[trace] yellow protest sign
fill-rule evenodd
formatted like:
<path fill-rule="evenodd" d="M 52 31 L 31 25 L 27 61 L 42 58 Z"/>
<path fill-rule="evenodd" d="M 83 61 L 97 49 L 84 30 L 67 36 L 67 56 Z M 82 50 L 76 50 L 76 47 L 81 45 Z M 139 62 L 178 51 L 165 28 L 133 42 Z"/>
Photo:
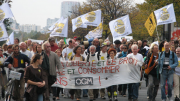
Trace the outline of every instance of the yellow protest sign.
<path fill-rule="evenodd" d="M 145 23 L 145 26 L 148 31 L 148 33 L 151 35 L 149 36 L 153 36 L 154 31 L 156 27 L 156 23 L 154 15 L 154 13 L 152 12 Z"/>

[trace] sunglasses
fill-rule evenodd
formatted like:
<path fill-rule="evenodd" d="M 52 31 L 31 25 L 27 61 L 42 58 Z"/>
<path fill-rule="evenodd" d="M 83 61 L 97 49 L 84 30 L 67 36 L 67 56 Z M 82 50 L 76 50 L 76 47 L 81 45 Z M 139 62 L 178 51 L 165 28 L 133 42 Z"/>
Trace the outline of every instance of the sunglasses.
<path fill-rule="evenodd" d="M 126 48 L 121 48 L 124 49 L 128 49 Z"/>
<path fill-rule="evenodd" d="M 0 51 L 4 51 L 2 50 L 0 50 Z"/>

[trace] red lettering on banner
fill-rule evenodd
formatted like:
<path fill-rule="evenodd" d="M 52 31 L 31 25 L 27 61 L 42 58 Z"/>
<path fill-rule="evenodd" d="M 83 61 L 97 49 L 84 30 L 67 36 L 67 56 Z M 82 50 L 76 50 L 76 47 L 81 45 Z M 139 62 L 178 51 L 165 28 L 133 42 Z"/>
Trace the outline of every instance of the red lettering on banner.
<path fill-rule="evenodd" d="M 60 77 L 60 82 L 58 82 L 64 86 L 67 86 L 68 82 L 65 80 L 63 80 L 68 78 L 65 77 Z M 63 83 L 64 82 L 66 83 Z"/>
<path fill-rule="evenodd" d="M 64 65 L 62 61 L 61 63 L 64 68 Z"/>
<path fill-rule="evenodd" d="M 101 73 L 102 69 L 100 68 L 98 68 L 97 71 L 97 73 Z M 98 71 L 99 70 L 101 71 Z"/>
<path fill-rule="evenodd" d="M 94 62 L 93 60 L 92 63 L 92 67 L 95 67 L 96 66 L 96 61 Z"/>
<path fill-rule="evenodd" d="M 111 65 L 117 65 L 116 64 L 116 60 L 114 59 L 112 59 L 112 61 Z M 113 63 L 114 63 L 115 64 L 113 64 Z"/>
<path fill-rule="evenodd" d="M 80 69 L 82 69 L 82 67 L 79 67 L 78 70 L 79 74 L 82 74 L 82 72 L 80 72 Z"/>
<path fill-rule="evenodd" d="M 115 72 L 119 72 L 119 70 L 120 66 L 118 65 L 116 65 L 115 68 Z"/>
<path fill-rule="evenodd" d="M 103 70 L 104 71 L 106 71 L 106 67 L 102 67 L 102 70 L 101 70 L 103 74 Z M 105 73 L 106 73 L 107 72 L 105 72 Z"/>
<path fill-rule="evenodd" d="M 66 75 L 64 74 L 65 71 L 63 69 L 62 74 L 59 74 L 59 75 Z M 64 68 L 63 68 L 64 69 Z M 59 73 L 59 72 L 58 72 Z"/>
<path fill-rule="evenodd" d="M 68 64 L 69 64 L 67 60 L 66 63 L 66 67 L 70 67 L 69 66 Z"/>
<path fill-rule="evenodd" d="M 87 69 L 85 68 L 83 68 L 83 72 L 85 75 L 87 73 Z M 86 71 L 85 73 L 84 71 L 85 69 Z"/>
<path fill-rule="evenodd" d="M 93 74 L 96 74 L 96 68 L 95 67 L 91 70 L 93 70 Z"/>
<path fill-rule="evenodd" d="M 134 62 L 133 58 L 129 58 L 129 64 L 133 64 L 133 60 Z"/>
<path fill-rule="evenodd" d="M 60 85 L 61 83 L 61 82 L 57 77 L 57 80 L 55 84 L 57 84 L 57 81 Z"/>
<path fill-rule="evenodd" d="M 111 68 L 111 73 L 116 73 L 115 72 L 115 70 L 114 66 L 109 67 Z M 113 71 L 114 69 L 114 72 Z"/>
<path fill-rule="evenodd" d="M 100 76 L 99 77 L 99 81 L 101 87 L 101 85 Z"/>
<path fill-rule="evenodd" d="M 128 57 L 125 57 L 123 63 L 124 65 L 125 62 L 128 63 Z"/>
<path fill-rule="evenodd" d="M 77 61 L 73 61 L 73 66 L 78 66 L 78 65 Z"/>
<path fill-rule="evenodd" d="M 83 63 L 80 61 L 78 61 L 78 66 L 83 66 Z"/>
<path fill-rule="evenodd" d="M 124 58 L 120 58 L 119 60 L 119 64 L 122 64 L 124 60 Z"/>
<path fill-rule="evenodd" d="M 112 68 L 110 67 L 106 67 L 106 72 L 105 73 L 107 73 L 107 71 L 108 71 Z"/>
<path fill-rule="evenodd" d="M 137 59 L 135 65 L 135 67 L 138 61 Z"/>

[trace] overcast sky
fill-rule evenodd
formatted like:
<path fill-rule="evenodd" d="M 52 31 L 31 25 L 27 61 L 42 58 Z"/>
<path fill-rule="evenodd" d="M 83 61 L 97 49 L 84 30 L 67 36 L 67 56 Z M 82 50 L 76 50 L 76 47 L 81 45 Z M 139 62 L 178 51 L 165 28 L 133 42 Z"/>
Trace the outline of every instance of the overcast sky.
<path fill-rule="evenodd" d="M 64 1 L 78 1 L 82 3 L 82 2 L 86 2 L 86 0 L 12 0 L 13 2 L 11 4 L 11 9 L 14 15 L 17 22 L 17 23 L 24 24 L 33 24 L 40 25 L 42 29 L 42 27 L 46 26 L 46 22 L 47 18 L 60 18 L 61 10 L 61 2 Z M 136 3 L 141 3 L 145 0 L 135 0 Z"/>

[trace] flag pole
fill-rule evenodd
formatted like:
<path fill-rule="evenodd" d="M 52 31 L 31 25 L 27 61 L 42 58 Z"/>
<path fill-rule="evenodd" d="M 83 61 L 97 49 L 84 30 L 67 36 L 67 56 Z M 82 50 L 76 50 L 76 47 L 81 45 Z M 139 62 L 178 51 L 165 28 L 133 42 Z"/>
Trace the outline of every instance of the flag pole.
<path fill-rule="evenodd" d="M 156 25 L 156 29 L 158 40 L 159 42 L 160 40 L 159 39 L 159 35 L 157 30 L 157 26 Z"/>

